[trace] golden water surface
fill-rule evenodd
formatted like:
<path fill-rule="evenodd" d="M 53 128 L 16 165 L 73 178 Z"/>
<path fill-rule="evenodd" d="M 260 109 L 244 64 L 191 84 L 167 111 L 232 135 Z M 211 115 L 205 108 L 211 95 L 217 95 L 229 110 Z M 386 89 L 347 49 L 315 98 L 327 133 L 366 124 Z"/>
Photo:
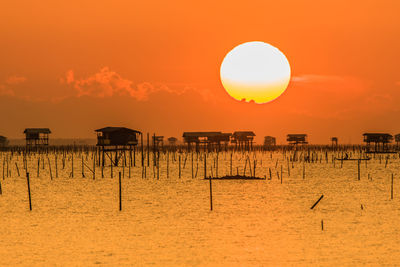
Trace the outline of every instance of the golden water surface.
<path fill-rule="evenodd" d="M 101 177 L 101 169 L 97 165 L 94 179 L 88 167 L 92 168 L 92 155 L 84 155 L 84 179 L 82 175 L 82 155 L 74 154 L 74 178 L 70 178 L 71 166 L 71 153 L 64 158 L 64 169 L 61 155 L 57 159 L 57 177 L 55 177 L 55 154 L 43 155 L 32 154 L 28 160 L 33 211 L 29 211 L 27 185 L 22 155 L 11 155 L 7 152 L 1 152 L 0 161 L 2 192 L 0 199 L 0 257 L 2 266 L 45 266 L 52 265 L 75 266 L 105 265 L 110 266 L 123 265 L 146 266 L 312 266 L 397 265 L 400 261 L 399 241 L 400 189 L 399 175 L 400 161 L 397 155 L 391 155 L 388 160 L 376 158 L 360 165 L 360 180 L 357 179 L 357 161 L 337 162 L 334 167 L 331 152 L 326 162 L 324 152 L 318 155 L 324 158 L 317 163 L 287 162 L 287 157 L 280 152 L 252 153 L 248 155 L 253 165 L 257 159 L 256 176 L 268 178 L 260 181 L 212 181 L 214 211 L 210 211 L 209 182 L 204 179 L 204 157 L 194 154 L 193 166 L 196 177 L 192 179 L 191 154 L 182 154 L 180 179 L 178 155 L 169 154 L 167 179 L 167 154 L 160 154 L 159 180 L 151 162 L 146 171 L 146 178 L 142 178 L 142 169 L 138 158 L 129 178 L 128 167 L 113 168 L 113 179 L 108 166 L 104 170 L 104 178 Z M 230 151 L 218 155 L 218 175 L 222 176 L 230 172 Z M 242 173 L 247 155 L 242 153 L 233 153 L 233 171 Z M 207 169 L 215 175 L 216 153 L 207 156 Z M 118 184 L 118 172 L 122 172 L 122 211 L 119 211 Z M 309 209 L 323 193 L 323 198 L 314 209 Z M 393 196 L 391 200 L 391 177 L 394 173 Z M 37 177 L 38 156 L 42 159 Z M 268 179 L 270 167 L 273 179 Z M 49 160 L 53 178 L 50 178 Z M 283 181 L 279 176 L 282 168 Z M 306 170 L 303 179 L 303 164 Z"/>

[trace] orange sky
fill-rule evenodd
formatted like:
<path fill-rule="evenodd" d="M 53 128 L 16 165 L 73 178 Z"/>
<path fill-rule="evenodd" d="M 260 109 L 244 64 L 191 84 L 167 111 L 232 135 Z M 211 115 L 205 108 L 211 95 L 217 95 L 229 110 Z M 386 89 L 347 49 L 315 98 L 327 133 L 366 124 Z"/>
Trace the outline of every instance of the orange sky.
<path fill-rule="evenodd" d="M 1 1 L 0 6 L 0 134 L 13 138 L 23 138 L 22 132 L 25 127 L 50 127 L 54 138 L 81 137 L 95 137 L 93 130 L 105 126 L 124 126 L 161 135 L 181 137 L 183 131 L 208 130 L 232 131 L 237 130 L 254 130 L 259 143 L 265 135 L 274 135 L 281 144 L 286 133 L 309 133 L 310 143 L 328 143 L 331 136 L 338 136 L 341 143 L 360 142 L 362 133 L 366 131 L 400 132 L 398 121 L 400 114 L 400 77 L 398 64 L 400 57 L 400 1 L 293 1 L 263 1 Z M 227 95 L 219 80 L 219 67 L 226 53 L 237 45 L 249 41 L 263 41 L 278 47 L 287 57 L 292 67 L 292 79 L 286 92 L 275 101 L 262 105 L 238 102 Z"/>

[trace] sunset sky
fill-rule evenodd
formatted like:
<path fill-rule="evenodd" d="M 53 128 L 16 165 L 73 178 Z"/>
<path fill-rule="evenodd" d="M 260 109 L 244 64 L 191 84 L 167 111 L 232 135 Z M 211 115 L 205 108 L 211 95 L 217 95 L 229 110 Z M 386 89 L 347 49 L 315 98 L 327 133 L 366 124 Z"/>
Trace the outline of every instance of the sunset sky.
<path fill-rule="evenodd" d="M 181 137 L 183 131 L 217 131 L 254 130 L 260 143 L 265 135 L 276 136 L 278 143 L 285 143 L 286 133 L 308 133 L 310 143 L 328 143 L 331 136 L 339 136 L 339 143 L 360 143 L 363 131 L 386 132 L 396 134 L 400 132 L 400 17 L 400 1 L 353 1 L 345 0 L 323 1 L 136 1 L 1 1 L 0 7 L 0 134 L 12 138 L 23 138 L 23 130 L 28 127 L 49 127 L 53 133 L 50 138 L 95 138 L 94 129 L 106 126 L 123 126 L 160 135 Z M 263 41 L 280 49 L 286 56 L 291 66 L 291 80 L 285 93 L 271 103 L 261 104 L 239 102 L 228 95 L 221 84 L 219 73 L 223 58 L 235 46 L 248 41 Z"/>

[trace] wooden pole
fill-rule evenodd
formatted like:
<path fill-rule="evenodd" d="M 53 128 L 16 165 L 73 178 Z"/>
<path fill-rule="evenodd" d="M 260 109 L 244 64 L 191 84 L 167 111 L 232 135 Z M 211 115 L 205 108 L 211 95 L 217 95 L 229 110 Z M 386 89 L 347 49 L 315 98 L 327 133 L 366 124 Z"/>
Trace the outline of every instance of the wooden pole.
<path fill-rule="evenodd" d="M 111 178 L 113 178 L 113 164 L 111 159 L 110 161 L 110 166 Z"/>
<path fill-rule="evenodd" d="M 167 178 L 169 178 L 169 151 L 167 151 Z"/>
<path fill-rule="evenodd" d="M 150 153 L 149 149 L 150 151 L 149 143 L 150 139 L 149 141 L 149 133 L 147 133 L 147 165 L 149 168 L 150 164 L 149 166 L 150 162 L 150 158 L 149 160 L 150 154 L 148 153 Z"/>
<path fill-rule="evenodd" d="M 181 156 L 179 153 L 179 178 L 181 178 Z"/>
<path fill-rule="evenodd" d="M 19 169 L 16 161 L 15 164 L 17 172 L 19 178 L 20 176 L 20 174 Z"/>
<path fill-rule="evenodd" d="M 324 196 L 325 195 L 321 195 L 321 197 L 314 203 L 310 209 L 313 209 L 320 201 Z"/>
<path fill-rule="evenodd" d="M 393 174 L 392 172 L 391 179 L 391 199 L 393 199 L 393 177 L 394 179 Z"/>
<path fill-rule="evenodd" d="M 119 209 L 121 212 L 122 208 L 122 203 L 121 190 L 122 192 L 121 187 L 121 172 L 119 172 Z"/>
<path fill-rule="evenodd" d="M 207 167 L 206 159 L 207 155 L 205 151 L 204 158 L 204 178 L 206 178 L 207 174 L 207 168 L 206 165 Z"/>
<path fill-rule="evenodd" d="M 144 165 L 144 154 L 143 139 L 143 135 L 141 132 L 141 162 L 143 168 Z"/>
<path fill-rule="evenodd" d="M 53 180 L 52 174 L 51 165 L 49 157 L 47 157 L 48 159 L 49 168 L 50 176 L 51 180 Z"/>
<path fill-rule="evenodd" d="M 93 158 L 93 180 L 95 180 L 96 165 L 96 155 L 97 155 L 95 151 Z"/>
<path fill-rule="evenodd" d="M 192 180 L 194 177 L 193 162 L 193 150 L 191 153 L 191 168 Z"/>
<path fill-rule="evenodd" d="M 55 168 L 56 176 L 54 177 L 58 178 L 58 174 L 57 159 L 57 154 L 55 154 Z"/>
<path fill-rule="evenodd" d="M 230 158 L 230 174 L 232 177 L 232 153 L 231 151 Z"/>
<path fill-rule="evenodd" d="M 159 180 L 159 160 L 160 154 L 159 156 L 159 151 L 157 151 L 156 163 L 157 165 L 157 180 Z"/>
<path fill-rule="evenodd" d="M 73 161 L 74 158 L 73 157 L 74 151 L 72 151 L 72 161 L 71 165 L 72 165 L 71 177 L 74 178 L 74 159 Z"/>
<path fill-rule="evenodd" d="M 213 208 L 212 195 L 212 178 L 210 177 L 209 181 L 210 195 L 210 209 L 212 212 Z"/>
<path fill-rule="evenodd" d="M 37 173 L 37 177 L 39 177 L 40 171 L 40 156 L 38 159 Z"/>
<path fill-rule="evenodd" d="M 26 174 L 27 180 L 28 195 L 29 201 L 29 206 L 31 212 L 32 210 L 31 197 L 30 186 L 29 173 Z"/>

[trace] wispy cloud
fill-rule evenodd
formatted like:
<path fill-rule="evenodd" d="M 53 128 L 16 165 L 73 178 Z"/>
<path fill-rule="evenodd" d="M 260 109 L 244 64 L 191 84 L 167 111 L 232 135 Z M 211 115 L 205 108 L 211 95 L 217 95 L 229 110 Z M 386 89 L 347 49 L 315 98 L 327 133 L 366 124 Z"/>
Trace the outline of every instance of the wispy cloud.
<path fill-rule="evenodd" d="M 11 75 L 13 76 L 9 76 L 4 82 L 0 82 L 0 96 L 15 96 L 15 92 L 13 87 L 19 84 L 23 83 L 27 80 L 26 77 L 15 75 Z"/>
<path fill-rule="evenodd" d="M 308 85 L 313 88 L 317 89 L 320 91 L 330 92 L 334 93 L 336 92 L 340 93 L 347 92 L 352 94 L 365 92 L 369 86 L 367 82 L 352 76 L 346 76 L 326 75 L 306 74 L 292 77 L 291 80 L 295 85 Z"/>
<path fill-rule="evenodd" d="M 173 94 L 180 95 L 187 91 L 190 88 L 186 86 L 170 87 L 165 84 L 161 83 L 142 82 L 136 84 L 132 81 L 123 77 L 116 72 L 111 70 L 107 67 L 103 67 L 99 72 L 84 78 L 75 78 L 76 76 L 73 70 L 66 71 L 65 77 L 60 78 L 60 83 L 70 85 L 74 88 L 77 97 L 88 96 L 102 98 L 123 95 L 129 96 L 139 101 L 144 101 L 148 100 L 151 94 L 162 91 Z"/>
<path fill-rule="evenodd" d="M 13 90 L 7 86 L 3 85 L 0 84 L 0 96 L 14 96 L 15 94 Z"/>
<path fill-rule="evenodd" d="M 8 77 L 5 83 L 9 85 L 14 85 L 24 83 L 27 79 L 26 77 L 15 75 Z"/>

